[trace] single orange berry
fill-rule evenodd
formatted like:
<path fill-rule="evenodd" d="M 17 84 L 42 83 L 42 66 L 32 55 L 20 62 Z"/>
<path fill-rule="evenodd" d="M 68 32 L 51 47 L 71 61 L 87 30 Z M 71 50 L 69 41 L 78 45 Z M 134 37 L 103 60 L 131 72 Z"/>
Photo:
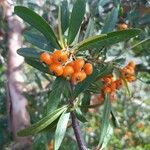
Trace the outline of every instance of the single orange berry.
<path fill-rule="evenodd" d="M 74 66 L 74 71 L 76 72 L 80 72 L 83 67 L 85 63 L 85 61 L 83 59 L 79 58 L 75 60 L 74 63 L 73 68 Z"/>
<path fill-rule="evenodd" d="M 73 84 L 76 84 L 82 81 L 86 78 L 86 73 L 84 72 L 74 72 L 76 73 L 72 74 L 71 80 Z"/>
<path fill-rule="evenodd" d="M 74 72 L 74 71 L 73 67 L 68 65 L 69 66 L 65 66 L 65 68 L 63 70 L 63 76 L 66 77 L 70 77 Z"/>
<path fill-rule="evenodd" d="M 40 59 L 41 61 L 49 65 L 52 64 L 52 56 L 47 52 L 43 52 L 42 54 L 41 52 Z"/>
<path fill-rule="evenodd" d="M 105 78 L 104 78 L 101 80 L 105 83 L 103 84 L 108 84 L 106 85 L 111 84 L 112 81 L 111 78 L 107 77 Z"/>
<path fill-rule="evenodd" d="M 118 30 L 123 30 L 128 29 L 128 25 L 125 23 L 122 23 L 118 24 L 117 28 L 118 26 Z"/>
<path fill-rule="evenodd" d="M 61 64 L 65 63 L 68 59 L 68 56 L 66 52 L 61 50 L 57 50 L 53 53 L 52 57 L 53 55 L 53 62 L 56 63 Z"/>
<path fill-rule="evenodd" d="M 136 80 L 136 77 L 134 76 L 129 76 L 131 77 L 127 77 L 127 81 L 130 82 L 132 82 Z"/>
<path fill-rule="evenodd" d="M 103 93 L 106 94 L 107 93 L 111 93 L 112 92 L 111 88 L 106 86 L 106 87 L 103 88 Z"/>
<path fill-rule="evenodd" d="M 134 61 L 130 61 L 128 64 L 128 66 L 132 66 L 130 67 L 135 68 L 136 65 Z"/>
<path fill-rule="evenodd" d="M 66 64 L 68 65 L 65 66 L 69 66 L 74 67 L 74 61 L 72 61 Z"/>
<path fill-rule="evenodd" d="M 56 64 L 50 64 L 52 65 L 48 68 L 57 75 L 55 76 L 61 76 L 63 73 L 63 69 L 62 65 Z"/>
<path fill-rule="evenodd" d="M 119 89 L 123 87 L 124 83 L 122 79 L 119 79 L 115 81 L 116 85 L 116 89 Z"/>
<path fill-rule="evenodd" d="M 93 72 L 93 68 L 92 64 L 88 63 L 87 62 L 84 66 L 84 70 L 87 75 L 91 75 Z"/>
<path fill-rule="evenodd" d="M 122 69 L 122 74 L 125 78 L 130 76 L 134 74 L 135 73 L 133 68 L 129 67 L 126 67 Z"/>

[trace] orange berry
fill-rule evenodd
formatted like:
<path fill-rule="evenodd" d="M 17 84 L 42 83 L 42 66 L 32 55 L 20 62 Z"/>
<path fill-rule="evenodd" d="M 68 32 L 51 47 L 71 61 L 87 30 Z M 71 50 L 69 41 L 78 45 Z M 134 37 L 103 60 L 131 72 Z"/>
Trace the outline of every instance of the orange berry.
<path fill-rule="evenodd" d="M 70 62 L 65 66 L 69 66 L 74 67 L 74 61 L 72 61 Z"/>
<path fill-rule="evenodd" d="M 71 81 L 74 83 L 72 84 L 76 84 L 82 81 L 86 78 L 86 73 L 82 71 L 83 72 L 75 72 L 73 75 L 72 73 Z"/>
<path fill-rule="evenodd" d="M 69 66 L 65 66 L 65 68 L 63 70 L 63 75 L 64 77 L 68 77 L 69 76 L 70 77 L 74 72 L 74 71 L 73 67 L 68 65 Z"/>
<path fill-rule="evenodd" d="M 53 64 L 48 68 L 51 68 L 49 69 L 57 75 L 55 76 L 61 76 L 63 73 L 63 67 L 61 65 L 57 64 Z"/>
<path fill-rule="evenodd" d="M 74 63 L 73 68 L 74 66 L 74 71 L 76 72 L 80 72 L 83 67 L 85 63 L 85 61 L 83 59 L 79 58 L 75 60 Z"/>
<path fill-rule="evenodd" d="M 110 84 L 112 82 L 111 78 L 107 77 L 102 79 L 105 84 Z"/>
<path fill-rule="evenodd" d="M 65 63 L 68 59 L 67 53 L 61 50 L 57 50 L 53 53 L 52 57 L 53 55 L 53 62 L 56 63 L 61 64 Z"/>
<path fill-rule="evenodd" d="M 123 87 L 124 83 L 122 79 L 119 79 L 115 81 L 116 85 L 116 89 L 121 89 L 119 88 Z"/>
<path fill-rule="evenodd" d="M 106 87 L 103 88 L 103 90 L 104 94 L 109 93 L 111 93 L 111 88 L 106 86 Z"/>
<path fill-rule="evenodd" d="M 134 61 L 130 61 L 128 64 L 128 66 L 132 66 L 130 67 L 135 68 L 136 65 Z"/>
<path fill-rule="evenodd" d="M 122 74 L 124 77 L 128 77 L 134 74 L 135 73 L 133 68 L 131 67 L 126 67 L 122 69 Z"/>
<path fill-rule="evenodd" d="M 132 82 L 136 80 L 136 77 L 134 76 L 129 76 L 131 77 L 127 77 L 127 81 L 130 82 Z"/>
<path fill-rule="evenodd" d="M 93 68 L 92 64 L 88 63 L 87 62 L 84 66 L 84 70 L 87 75 L 91 75 L 93 72 Z"/>
<path fill-rule="evenodd" d="M 110 85 L 111 90 L 112 92 L 116 90 L 116 82 L 112 82 Z"/>
<path fill-rule="evenodd" d="M 118 25 L 118 30 L 123 30 L 128 29 L 128 25 L 125 23 L 121 23 L 119 24 Z"/>
<path fill-rule="evenodd" d="M 40 59 L 41 61 L 49 65 L 52 64 L 52 56 L 47 52 L 43 52 L 42 54 L 41 52 Z"/>

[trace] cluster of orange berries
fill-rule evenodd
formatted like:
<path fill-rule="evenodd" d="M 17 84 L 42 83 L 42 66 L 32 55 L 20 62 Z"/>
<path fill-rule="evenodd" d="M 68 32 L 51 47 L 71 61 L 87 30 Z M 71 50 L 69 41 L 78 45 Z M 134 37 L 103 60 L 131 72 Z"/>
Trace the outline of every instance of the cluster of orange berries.
<path fill-rule="evenodd" d="M 72 83 L 75 84 L 76 84 L 84 80 L 88 76 L 86 75 L 91 75 L 93 72 L 93 67 L 91 63 L 85 63 L 85 60 L 82 58 L 77 58 L 74 60 L 70 60 L 73 58 L 70 58 L 69 54 L 64 50 L 57 50 L 50 54 L 47 52 L 45 52 L 41 53 L 40 58 L 40 60 L 49 66 L 50 71 L 54 73 L 56 76 L 60 76 L 71 79 Z"/>
<path fill-rule="evenodd" d="M 104 100 L 104 96 L 105 98 L 106 93 L 110 93 L 110 97 L 112 101 L 117 99 L 116 92 L 117 90 L 121 89 L 124 85 L 124 80 L 127 80 L 128 82 L 132 82 L 136 80 L 135 73 L 135 66 L 136 66 L 134 62 L 132 61 L 128 63 L 128 65 L 121 70 L 121 75 L 119 79 L 115 79 L 115 78 L 112 74 L 105 76 L 107 77 L 102 78 L 103 85 L 101 93 L 102 94 L 98 96 L 98 100 L 99 100 L 101 104 Z"/>

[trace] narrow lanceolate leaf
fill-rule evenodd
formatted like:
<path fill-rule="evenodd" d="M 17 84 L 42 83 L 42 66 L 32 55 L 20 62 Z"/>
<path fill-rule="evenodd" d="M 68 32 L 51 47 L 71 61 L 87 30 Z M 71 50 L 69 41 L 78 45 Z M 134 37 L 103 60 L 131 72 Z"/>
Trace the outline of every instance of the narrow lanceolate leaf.
<path fill-rule="evenodd" d="M 80 26 L 84 17 L 85 12 L 86 0 L 76 0 L 75 5 L 74 3 L 73 9 L 72 11 L 70 20 L 69 24 L 68 39 L 67 37 L 68 41 L 67 39 L 68 44 L 71 44 L 74 40 L 76 36 L 76 33 L 77 35 L 79 28 L 80 30 Z"/>
<path fill-rule="evenodd" d="M 93 36 L 84 40 L 77 44 L 74 48 L 78 49 L 78 50 L 99 49 L 103 47 L 107 47 L 111 45 L 116 44 L 116 43 L 124 41 L 136 36 L 136 35 L 140 34 L 140 31 L 142 30 L 136 29 L 129 29 L 127 30 L 119 31 L 111 32 L 107 34 L 97 35 L 98 36 Z"/>
<path fill-rule="evenodd" d="M 88 122 L 84 115 L 79 108 L 76 108 L 75 111 L 76 116 L 79 121 L 84 122 L 82 123 Z"/>
<path fill-rule="evenodd" d="M 58 29 L 60 42 L 61 47 L 64 48 L 64 44 L 62 32 L 62 28 L 61 23 L 62 25 L 61 20 L 61 7 L 59 7 L 58 18 Z"/>
<path fill-rule="evenodd" d="M 104 24 L 104 26 L 102 30 L 102 34 L 105 33 L 112 32 L 115 27 L 116 24 L 118 20 L 118 19 L 119 5 L 118 7 L 114 7 L 111 11 L 110 14 L 108 14 L 106 21 Z"/>
<path fill-rule="evenodd" d="M 22 56 L 28 58 L 36 59 L 39 60 L 40 56 L 40 55 L 43 51 L 42 50 L 38 50 L 31 48 L 21 48 L 17 50 L 17 53 Z"/>
<path fill-rule="evenodd" d="M 47 116 L 46 116 L 42 119 L 36 123 L 29 127 L 25 129 L 18 132 L 18 135 L 21 136 L 27 136 L 35 134 L 43 130 L 44 129 L 56 120 L 63 112 L 67 110 L 67 106 L 63 106 L 63 107 L 56 110 L 51 113 L 48 113 Z"/>
<path fill-rule="evenodd" d="M 90 19 L 85 33 L 84 38 L 85 39 L 93 35 L 94 33 L 94 23 L 93 19 Z"/>
<path fill-rule="evenodd" d="M 113 134 L 113 128 L 109 122 L 109 124 L 107 130 L 105 134 L 105 136 L 102 144 L 100 150 L 102 150 L 108 146 L 106 145 L 110 142 L 109 141 L 111 138 Z"/>
<path fill-rule="evenodd" d="M 26 41 L 43 50 L 47 50 L 50 51 L 54 48 L 49 46 L 48 45 L 47 41 L 45 37 L 39 34 L 28 31 L 29 32 L 25 32 L 24 35 Z"/>
<path fill-rule="evenodd" d="M 111 109 L 112 120 L 114 127 L 120 127 L 120 124 L 117 118 L 117 116 L 112 106 Z"/>
<path fill-rule="evenodd" d="M 46 37 L 48 44 L 49 45 L 50 45 L 54 48 L 55 48 L 59 49 L 60 47 L 60 46 L 54 33 L 54 32 L 47 22 L 40 16 L 36 13 L 30 9 L 22 6 L 16 6 L 14 10 L 15 14 L 22 18 L 22 19 L 28 23 L 33 27 L 37 29 L 39 31 Z"/>
<path fill-rule="evenodd" d="M 68 2 L 69 1 L 65 0 L 63 2 L 62 0 L 61 9 L 61 23 L 62 33 L 64 33 L 67 29 L 69 25 L 69 13 Z"/>
<path fill-rule="evenodd" d="M 62 142 L 65 135 L 65 133 L 67 128 L 68 120 L 69 122 L 70 113 L 66 113 L 64 112 L 59 119 L 56 129 L 55 134 L 55 145 L 54 149 L 57 150 L 58 150 Z"/>
<path fill-rule="evenodd" d="M 52 73 L 49 69 L 47 65 L 46 65 L 41 62 L 31 58 L 32 59 L 28 58 L 25 58 L 25 62 L 32 66 L 33 67 L 45 73 L 52 74 Z"/>
<path fill-rule="evenodd" d="M 60 99 L 62 95 L 62 90 L 63 92 L 65 88 L 66 89 L 68 84 L 66 83 L 68 82 L 65 78 L 59 77 L 57 77 L 53 83 L 52 87 L 52 91 L 51 89 L 49 96 L 49 101 L 47 103 L 47 112 L 51 112 L 56 109 L 60 101 Z"/>
<path fill-rule="evenodd" d="M 111 109 L 110 95 L 107 93 L 105 97 L 104 108 L 102 119 L 102 123 L 101 130 L 100 140 L 98 146 L 99 147 L 101 147 L 102 143 L 103 144 L 105 137 L 107 134 L 106 135 L 109 125 L 109 120 Z"/>

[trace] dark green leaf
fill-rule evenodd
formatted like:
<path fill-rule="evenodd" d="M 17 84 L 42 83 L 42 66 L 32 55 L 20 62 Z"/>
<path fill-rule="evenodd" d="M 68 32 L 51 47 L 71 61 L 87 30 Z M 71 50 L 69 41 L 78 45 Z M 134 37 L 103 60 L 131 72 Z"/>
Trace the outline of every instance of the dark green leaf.
<path fill-rule="evenodd" d="M 85 117 L 84 115 L 79 108 L 76 108 L 75 110 L 75 114 L 78 120 L 79 120 L 83 123 L 88 122 Z"/>
<path fill-rule="evenodd" d="M 80 106 L 85 105 L 90 105 L 91 94 L 88 90 L 88 92 L 84 92 L 83 98 L 82 101 L 82 105 Z M 88 108 L 82 108 L 81 110 L 86 113 L 88 110 Z"/>
<path fill-rule="evenodd" d="M 25 32 L 24 35 L 25 39 L 32 44 L 43 50 L 47 50 L 51 51 L 53 48 L 54 47 L 49 47 L 47 43 L 47 41 L 45 37 L 39 34 L 31 32 L 27 31 L 29 32 Z"/>
<path fill-rule="evenodd" d="M 109 119 L 111 110 L 111 106 L 110 95 L 107 93 L 105 97 L 104 105 L 104 109 L 102 118 L 102 122 L 101 131 L 100 140 L 98 146 L 101 147 L 101 146 L 104 141 L 104 139 L 107 134 L 106 133 L 108 129 L 109 125 Z"/>
<path fill-rule="evenodd" d="M 27 63 L 33 67 L 45 73 L 52 74 L 52 71 L 51 73 L 47 65 L 43 64 L 42 62 L 31 59 L 27 58 L 25 58 L 26 63 Z"/>
<path fill-rule="evenodd" d="M 48 113 L 47 116 L 46 116 L 42 119 L 36 123 L 29 127 L 18 132 L 18 136 L 27 136 L 35 134 L 43 130 L 44 129 L 56 120 L 63 112 L 67 110 L 67 106 L 64 106 L 56 110 L 51 113 Z"/>
<path fill-rule="evenodd" d="M 39 31 L 46 37 L 48 44 L 48 45 L 52 45 L 53 48 L 55 48 L 59 49 L 60 47 L 60 46 L 56 37 L 53 30 L 52 29 L 46 21 L 40 16 L 36 13 L 30 9 L 22 6 L 16 6 L 14 10 L 15 14 L 16 14 L 20 17 L 25 21 L 35 28 Z"/>
<path fill-rule="evenodd" d="M 67 128 L 68 120 L 69 122 L 70 113 L 63 113 L 60 118 L 58 122 L 57 127 L 55 133 L 55 144 L 54 149 L 57 150 L 58 150 L 62 142 L 65 135 L 65 133 Z"/>
<path fill-rule="evenodd" d="M 60 101 L 60 98 L 62 94 L 62 91 L 64 91 L 65 87 L 66 89 L 68 84 L 66 83 L 68 82 L 65 78 L 59 77 L 57 77 L 53 83 L 51 93 L 50 91 L 49 97 L 49 101 L 47 103 L 47 112 L 48 112 L 52 111 L 51 112 L 56 109 Z"/>
<path fill-rule="evenodd" d="M 85 40 L 84 40 L 78 44 L 73 48 L 75 48 L 79 50 L 96 49 L 100 50 L 99 49 L 105 46 L 106 47 L 110 46 L 111 45 L 116 44 L 116 43 L 124 41 L 136 36 L 137 35 L 139 34 L 141 30 L 137 29 L 130 29 L 126 30 L 120 31 L 111 32 L 107 34 L 104 34 L 91 37 Z"/>
<path fill-rule="evenodd" d="M 104 24 L 104 26 L 102 30 L 102 34 L 105 33 L 107 33 L 113 31 L 113 29 L 114 29 L 116 24 L 118 20 L 118 19 L 119 5 L 118 7 L 114 7 L 111 11 L 110 14 L 108 14 L 106 21 Z"/>
<path fill-rule="evenodd" d="M 22 56 L 28 58 L 32 59 L 30 58 L 34 59 L 38 59 L 39 61 L 40 55 L 43 51 L 41 50 L 39 50 L 31 48 L 21 48 L 17 50 L 17 53 Z"/>
<path fill-rule="evenodd" d="M 75 5 L 74 3 L 73 9 L 72 11 L 70 20 L 69 24 L 68 39 L 67 37 L 68 41 L 67 40 L 68 44 L 71 44 L 74 40 L 79 30 L 81 24 L 84 17 L 85 12 L 86 0 L 76 0 Z"/>
<path fill-rule="evenodd" d="M 62 33 L 64 33 L 68 27 L 69 23 L 69 13 L 68 2 L 69 1 L 65 0 L 63 2 L 62 0 L 61 9 L 61 23 Z"/>

